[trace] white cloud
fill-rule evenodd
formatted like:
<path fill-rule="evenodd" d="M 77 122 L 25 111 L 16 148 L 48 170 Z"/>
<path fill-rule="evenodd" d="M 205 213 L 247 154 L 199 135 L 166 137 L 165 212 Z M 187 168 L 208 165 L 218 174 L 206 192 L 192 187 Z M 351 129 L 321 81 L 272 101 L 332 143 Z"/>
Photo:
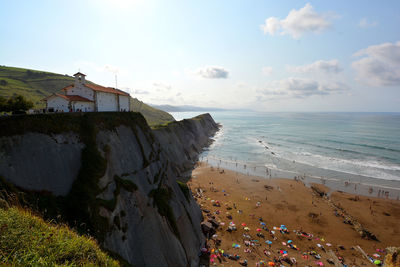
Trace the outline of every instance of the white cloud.
<path fill-rule="evenodd" d="M 324 14 L 320 14 L 314 11 L 314 9 L 310 3 L 308 3 L 303 7 L 298 10 L 294 9 L 291 10 L 286 18 L 281 20 L 275 17 L 270 17 L 265 20 L 265 24 L 261 25 L 261 28 L 265 34 L 275 35 L 278 31 L 282 35 L 289 34 L 295 39 L 299 39 L 303 35 L 307 33 L 313 33 L 317 34 L 322 32 L 331 27 L 330 19 L 332 18 L 332 15 Z"/>
<path fill-rule="evenodd" d="M 379 24 L 375 21 L 371 21 L 370 23 L 367 19 L 368 18 L 362 18 L 359 23 L 358 26 L 361 28 L 365 28 L 374 27 L 378 25 Z"/>
<path fill-rule="evenodd" d="M 349 90 L 348 86 L 342 83 L 334 82 L 321 82 L 316 80 L 301 78 L 295 78 L 291 77 L 289 78 L 271 82 L 267 84 L 264 88 L 258 90 L 259 96 L 257 98 L 267 100 L 265 99 L 282 98 L 303 98 L 316 95 L 328 95 L 334 93 L 338 93 Z"/>
<path fill-rule="evenodd" d="M 208 66 L 197 70 L 195 73 L 200 76 L 204 78 L 213 79 L 227 79 L 229 74 L 229 71 L 222 67 L 216 66 Z"/>
<path fill-rule="evenodd" d="M 278 18 L 274 17 L 270 17 L 266 19 L 265 24 L 266 25 L 261 25 L 261 27 L 265 34 L 269 33 L 270 35 L 274 35 L 279 31 L 281 27 L 281 23 Z"/>
<path fill-rule="evenodd" d="M 298 73 L 322 72 L 329 73 L 338 73 L 342 71 L 342 69 L 339 65 L 339 61 L 335 59 L 329 61 L 319 60 L 314 62 L 310 64 L 299 66 L 288 66 L 287 69 L 288 71 Z"/>
<path fill-rule="evenodd" d="M 153 82 L 153 86 L 156 87 L 157 92 L 158 91 L 167 90 L 167 91 L 171 90 L 172 86 L 169 84 L 162 82 Z"/>
<path fill-rule="evenodd" d="M 271 67 L 263 67 L 262 70 L 262 74 L 266 76 L 270 76 L 272 74 L 273 70 L 273 68 Z"/>
<path fill-rule="evenodd" d="M 100 73 L 105 73 L 107 72 L 115 74 L 126 74 L 130 72 L 118 66 L 113 65 L 109 64 L 98 64 L 94 62 L 88 61 L 80 61 L 75 63 L 75 66 L 82 72 L 89 75 L 92 71 Z"/>
<path fill-rule="evenodd" d="M 370 46 L 355 53 L 354 56 L 362 58 L 352 63 L 352 67 L 357 71 L 357 80 L 362 83 L 373 86 L 396 86 L 400 85 L 400 40 L 396 43 L 386 43 Z"/>
<path fill-rule="evenodd" d="M 150 92 L 146 90 L 136 89 L 134 89 L 133 92 L 133 94 L 138 95 L 146 95 L 150 94 Z"/>
<path fill-rule="evenodd" d="M 120 70 L 120 68 L 119 67 L 108 64 L 107 63 L 104 67 L 105 70 L 115 74 L 118 74 Z"/>

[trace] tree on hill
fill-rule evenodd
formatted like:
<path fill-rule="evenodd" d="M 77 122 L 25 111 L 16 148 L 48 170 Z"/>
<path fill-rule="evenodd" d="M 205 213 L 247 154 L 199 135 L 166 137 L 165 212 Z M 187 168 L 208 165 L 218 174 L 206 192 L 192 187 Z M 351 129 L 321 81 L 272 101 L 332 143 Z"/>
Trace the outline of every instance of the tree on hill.
<path fill-rule="evenodd" d="M 32 101 L 27 100 L 24 96 L 20 95 L 17 95 L 12 97 L 7 100 L 3 97 L 0 97 L 0 111 L 11 112 L 22 111 L 26 111 L 31 108 L 33 107 L 33 105 Z"/>

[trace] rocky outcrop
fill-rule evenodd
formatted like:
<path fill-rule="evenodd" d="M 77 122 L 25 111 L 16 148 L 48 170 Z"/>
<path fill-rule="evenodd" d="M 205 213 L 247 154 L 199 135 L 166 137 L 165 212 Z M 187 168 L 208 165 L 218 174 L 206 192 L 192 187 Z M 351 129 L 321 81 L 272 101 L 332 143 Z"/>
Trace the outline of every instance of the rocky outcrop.
<path fill-rule="evenodd" d="M 193 168 L 193 164 L 203 147 L 209 144 L 210 137 L 217 130 L 217 126 L 208 113 L 192 119 L 171 123 L 153 130 L 149 128 L 140 114 L 132 113 L 93 113 L 80 115 L 65 114 L 52 117 L 43 117 L 30 116 L 24 124 L 12 122 L 9 118 L 8 125 L 14 124 L 15 128 L 0 133 L 0 175 L 23 190 L 36 191 L 48 191 L 57 196 L 57 203 L 61 203 L 59 209 L 64 210 L 69 222 L 76 220 L 80 225 L 85 225 L 106 249 L 116 253 L 134 266 L 197 266 L 199 249 L 204 241 L 200 226 L 202 218 L 201 211 L 183 183 L 177 184 L 180 174 Z M 65 124 L 54 126 L 64 120 Z M 0 120 L 0 126 L 7 123 Z"/>
<path fill-rule="evenodd" d="M 188 176 L 188 171 L 192 170 L 194 163 L 198 160 L 198 156 L 205 146 L 208 146 L 211 142 L 210 137 L 214 135 L 219 126 L 212 118 L 209 114 L 204 114 L 189 120 L 185 119 L 186 120 L 172 122 L 165 126 L 159 127 L 153 130 L 153 133 L 157 138 L 162 146 L 163 150 L 168 155 L 168 159 L 172 168 L 178 176 L 182 176 L 183 179 Z M 208 131 L 204 131 L 204 129 L 209 129 Z"/>
<path fill-rule="evenodd" d="M 23 135 L 9 136 L 0 136 L 0 175 L 7 177 L 16 185 L 25 189 L 31 190 L 52 192 L 56 195 L 67 195 L 77 175 L 81 164 L 81 152 L 84 144 L 80 142 L 79 137 L 76 133 L 71 133 L 48 135 L 40 133 L 27 133 Z"/>

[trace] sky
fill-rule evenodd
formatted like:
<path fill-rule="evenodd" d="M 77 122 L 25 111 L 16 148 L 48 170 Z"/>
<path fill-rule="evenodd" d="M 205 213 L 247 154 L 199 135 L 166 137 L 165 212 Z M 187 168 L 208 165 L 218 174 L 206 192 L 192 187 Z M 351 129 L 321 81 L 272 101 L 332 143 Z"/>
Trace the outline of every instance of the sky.
<path fill-rule="evenodd" d="M 250 109 L 262 111 L 343 111 L 400 112 L 400 0 L 378 0 L 293 1 L 243 0 L 71 0 L 67 1 L 41 0 L 0 0 L 0 65 L 28 68 L 72 75 L 78 71 L 85 73 L 88 79 L 100 85 L 117 87 L 128 92 L 134 97 L 150 104 L 190 105 L 236 109 Z"/>

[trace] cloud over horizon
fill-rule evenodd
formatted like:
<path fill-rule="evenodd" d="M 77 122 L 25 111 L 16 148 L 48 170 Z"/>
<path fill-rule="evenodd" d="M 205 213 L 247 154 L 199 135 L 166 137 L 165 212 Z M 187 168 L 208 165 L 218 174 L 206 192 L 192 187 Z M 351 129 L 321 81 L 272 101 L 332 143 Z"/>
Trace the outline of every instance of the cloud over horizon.
<path fill-rule="evenodd" d="M 212 79 L 227 79 L 229 75 L 229 71 L 222 67 L 216 66 L 207 66 L 197 70 L 195 73 L 203 78 Z"/>
<path fill-rule="evenodd" d="M 273 70 L 273 68 L 271 67 L 263 67 L 262 70 L 262 74 L 266 76 L 270 76 L 272 74 Z"/>
<path fill-rule="evenodd" d="M 367 28 L 374 27 L 378 25 L 377 21 L 373 21 L 369 22 L 367 18 L 363 18 L 359 20 L 358 27 L 363 28 Z"/>
<path fill-rule="evenodd" d="M 338 82 L 321 82 L 316 80 L 305 78 L 301 78 L 291 77 L 285 79 L 274 81 L 269 83 L 262 89 L 258 91 L 259 95 L 259 99 L 284 98 L 304 98 L 317 95 L 329 95 L 333 93 L 338 93 L 349 90 L 348 86 L 342 83 Z"/>
<path fill-rule="evenodd" d="M 322 72 L 327 73 L 338 73 L 342 71 L 342 69 L 339 65 L 339 61 L 335 59 L 327 61 L 323 60 L 319 60 L 314 62 L 313 63 L 300 66 L 287 66 L 287 70 L 291 72 L 300 73 Z"/>
<path fill-rule="evenodd" d="M 270 17 L 265 20 L 265 24 L 261 25 L 261 29 L 265 32 L 263 33 L 266 34 L 274 35 L 279 32 L 282 36 L 288 34 L 294 39 L 298 39 L 302 36 L 307 33 L 312 33 L 317 34 L 321 33 L 331 27 L 331 23 L 329 19 L 333 16 L 332 15 L 322 14 L 315 12 L 313 7 L 309 2 L 303 7 L 298 10 L 294 9 L 291 10 L 285 19 L 280 20 L 279 18 L 275 17 Z"/>
<path fill-rule="evenodd" d="M 373 45 L 358 51 L 353 55 L 356 57 L 362 57 L 362 58 L 352 63 L 352 67 L 356 70 L 357 74 L 356 80 L 361 83 L 373 86 L 396 86 L 400 85 L 400 40 L 396 43 L 384 43 L 377 45 Z"/>

